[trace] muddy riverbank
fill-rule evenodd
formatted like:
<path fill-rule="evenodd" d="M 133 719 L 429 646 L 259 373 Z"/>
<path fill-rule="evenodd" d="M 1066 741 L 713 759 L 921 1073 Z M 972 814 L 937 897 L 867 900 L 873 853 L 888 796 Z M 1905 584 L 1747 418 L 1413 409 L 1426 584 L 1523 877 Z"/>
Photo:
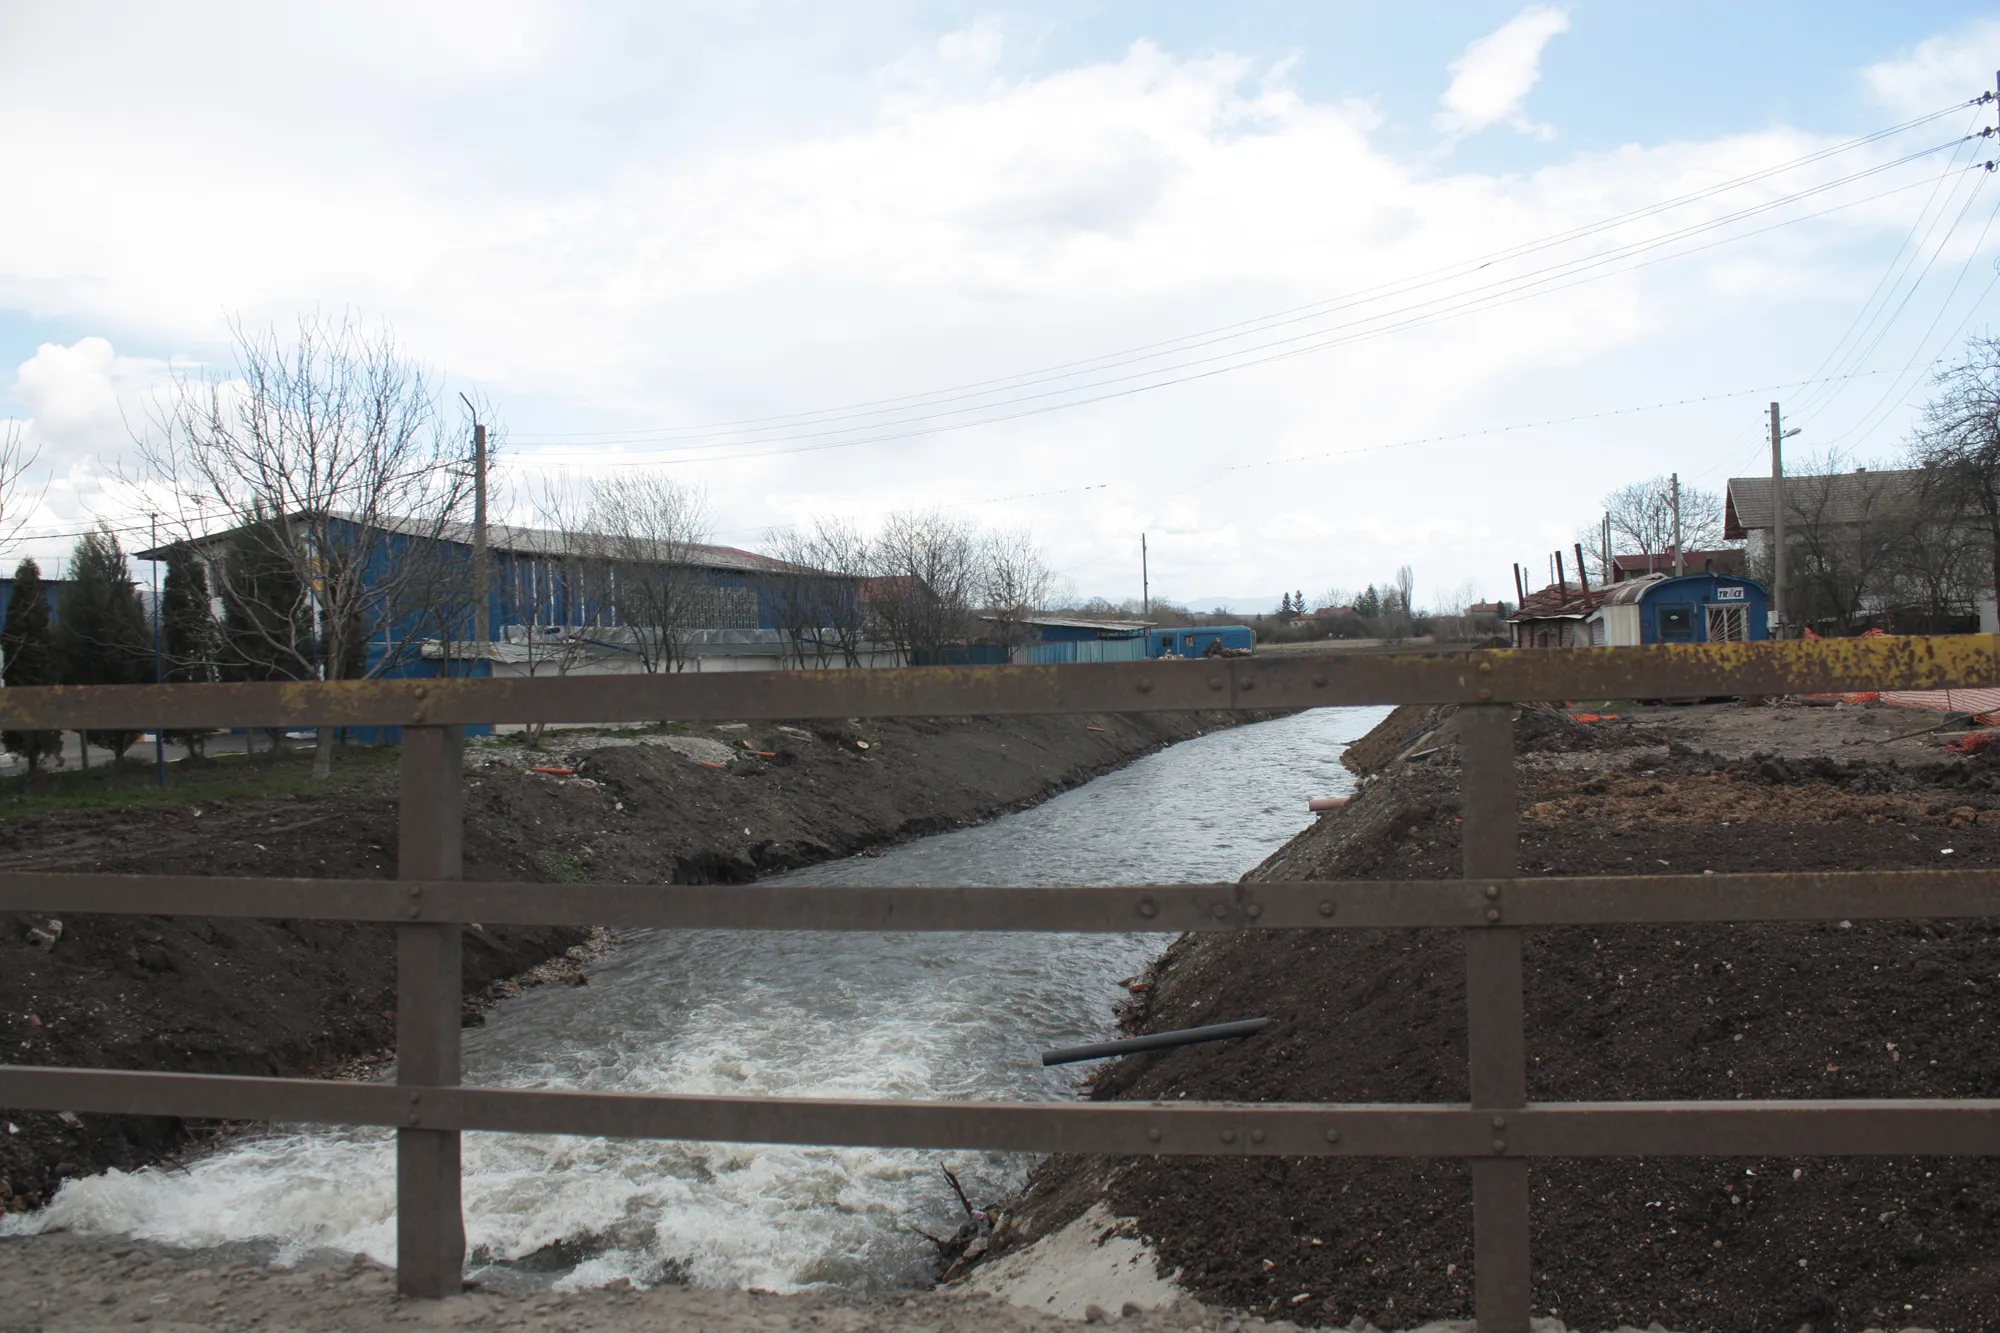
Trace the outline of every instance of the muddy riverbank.
<path fill-rule="evenodd" d="M 812 725 L 739 724 L 551 737 L 545 749 L 477 744 L 468 751 L 466 876 L 487 880 L 736 883 L 954 827 L 1043 799 L 1164 745 L 1243 720 L 1223 713 L 1056 718 L 948 719 Z M 75 916 L 55 933 L 40 915 L 12 914 L 0 934 L 0 1047 L 12 1063 L 282 1075 L 321 1074 L 381 1053 L 393 1038 L 393 953 L 387 928 L 343 923 Z M 244 794 L 202 805 L 34 814 L 0 821 L 0 868 L 152 873 L 390 877 L 396 856 L 396 782 L 393 773 L 286 800 Z M 142 1164 L 186 1146 L 192 1126 L 169 1118 L 75 1117 L 0 1111 L 0 1208 L 39 1205 L 63 1179 Z M 466 932 L 468 1019 L 476 1022 L 482 1003 L 587 942 L 580 930 L 487 927 Z"/>
<path fill-rule="evenodd" d="M 1528 937 L 1529 1096 L 1538 1100 L 1787 1097 L 1993 1097 L 2000 1094 L 2000 933 L 1991 922 L 1913 922 L 1547 930 Z M 1535 1310 L 1575 1326 L 1849 1330 L 1881 1325 L 1966 1330 L 2000 1327 L 2000 1166 L 1972 1159 L 1548 1161 L 1534 1166 Z M 1538 712 L 1520 722 L 1522 874 L 2000 867 L 2000 764 L 1903 735 L 1926 718 L 1897 710 L 1729 706 L 1639 710 L 1606 724 Z M 1161 1269 L 1205 1301 L 1333 1324 L 1360 1316 L 1388 1329 L 1471 1313 L 1470 1181 L 1460 1165 L 1393 1161 L 1067 1158 L 1045 1163 L 1001 1230 L 1014 1245 L 1046 1233 L 1100 1201 L 1155 1247 Z M 1136 1032 L 1268 1014 L 1275 1027 L 1254 1041 L 1155 1053 L 1105 1068 L 1091 1088 L 1096 1098 L 1399 1102 L 1466 1098 L 1463 946 L 1444 931 L 1205 934 L 1173 945 L 1129 1019 Z M 1361 796 L 1272 855 L 1251 879 L 1408 879 L 1459 875 L 1458 778 L 1449 717 L 1403 715 L 1383 727 L 1394 740 L 1349 751 L 1372 780 Z"/>

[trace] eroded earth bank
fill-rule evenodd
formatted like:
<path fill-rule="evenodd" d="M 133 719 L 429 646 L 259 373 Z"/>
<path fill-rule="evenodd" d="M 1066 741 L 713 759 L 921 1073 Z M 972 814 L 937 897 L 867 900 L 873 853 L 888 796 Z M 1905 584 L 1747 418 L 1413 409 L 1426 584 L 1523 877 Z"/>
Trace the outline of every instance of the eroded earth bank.
<path fill-rule="evenodd" d="M 2000 1096 L 2000 937 L 1990 921 L 1546 930 L 1528 935 L 1529 1096 L 1537 1100 Z M 1537 1162 L 1532 1178 L 1537 1311 L 1574 1328 L 1648 1327 L 1709 1330 L 1996 1329 L 2000 1313 L 2000 1163 L 1958 1158 Z M 1527 709 L 1517 722 L 1523 875 L 2000 866 L 2000 745 L 1967 757 L 1911 732 L 1941 719 L 1879 706 L 1730 705 L 1630 709 L 1614 720 L 1583 723 L 1558 710 Z M 1303 1322 L 1402 1328 L 1471 1314 L 1470 1183 L 1463 1166 L 1399 1161 L 1057 1158 L 1043 1164 L 998 1229 L 999 1252 L 1054 1232 L 1095 1204 L 1156 1250 L 1161 1271 L 1203 1301 Z M 1265 1014 L 1277 1023 L 1257 1039 L 1131 1057 L 1099 1072 L 1095 1098 L 1395 1102 L 1467 1098 L 1462 944 L 1448 932 L 1261 933 L 1184 937 L 1163 957 L 1127 1015 L 1135 1033 Z M 1459 875 L 1459 782 L 1449 713 L 1403 709 L 1347 753 L 1368 778 L 1360 796 L 1268 858 L 1251 879 L 1408 879 Z"/>

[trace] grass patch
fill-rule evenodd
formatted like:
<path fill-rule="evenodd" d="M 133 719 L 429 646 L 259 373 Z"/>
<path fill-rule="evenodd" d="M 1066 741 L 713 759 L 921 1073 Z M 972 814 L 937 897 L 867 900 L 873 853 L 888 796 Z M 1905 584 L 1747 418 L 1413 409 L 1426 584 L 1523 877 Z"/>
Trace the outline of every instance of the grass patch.
<path fill-rule="evenodd" d="M 311 778 L 311 748 L 274 753 L 221 755 L 201 760 L 180 760 L 166 765 L 166 784 L 161 787 L 149 747 L 136 747 L 121 764 L 97 763 L 89 770 L 65 769 L 0 778 L 0 819 L 55 811 L 116 810 L 163 804 L 200 805 L 241 798 L 284 797 L 355 786 L 396 770 L 401 755 L 398 747 L 382 745 L 336 747 L 331 778 L 319 783 Z"/>

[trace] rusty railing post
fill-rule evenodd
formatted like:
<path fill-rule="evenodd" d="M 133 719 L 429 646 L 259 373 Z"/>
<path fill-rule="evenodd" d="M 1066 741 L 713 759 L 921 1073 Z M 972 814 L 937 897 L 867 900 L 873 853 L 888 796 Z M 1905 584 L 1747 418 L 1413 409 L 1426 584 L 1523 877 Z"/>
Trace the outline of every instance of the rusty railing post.
<path fill-rule="evenodd" d="M 1528 1161 L 1504 1156 L 1508 1136 L 1507 1113 L 1526 1104 L 1526 1059 L 1521 930 L 1503 925 L 1490 925 L 1465 931 L 1471 1105 L 1492 1112 L 1493 1157 L 1473 1160 L 1475 1313 L 1479 1333 L 1529 1333 L 1531 1300 Z M 1511 877 L 1517 873 L 1517 808 L 1511 704 L 1477 704 L 1459 709 L 1463 816 L 1463 873 L 1470 878 Z M 1505 921 L 1506 895 L 1495 892 L 1485 909 L 1489 922 Z"/>
<path fill-rule="evenodd" d="M 465 1243 L 461 1205 L 460 1134 L 453 1130 L 402 1128 L 397 1131 L 397 1278 L 401 1294 L 434 1299 L 461 1291 Z M 397 1082 L 422 1088 L 457 1084 L 461 1079 L 462 925 L 425 923 L 397 925 Z M 406 726 L 402 730 L 398 879 L 415 882 L 460 879 L 463 865 L 463 729 L 456 726 Z M 421 901 L 420 884 L 411 885 L 409 914 L 417 915 Z M 409 1094 L 408 1114 L 413 1123 L 421 1111 L 420 1093 Z"/>

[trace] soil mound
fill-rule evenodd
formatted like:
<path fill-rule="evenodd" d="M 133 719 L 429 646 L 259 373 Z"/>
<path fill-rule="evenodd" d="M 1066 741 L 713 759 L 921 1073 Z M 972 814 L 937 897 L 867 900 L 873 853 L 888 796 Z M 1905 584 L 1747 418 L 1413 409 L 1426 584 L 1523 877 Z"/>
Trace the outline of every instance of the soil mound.
<path fill-rule="evenodd" d="M 1341 763 L 1357 775 L 1368 775 L 1382 771 L 1399 755 L 1416 744 L 1425 734 L 1433 730 L 1454 710 L 1448 706 L 1404 704 L 1397 707 L 1365 735 L 1352 743 L 1342 752 Z"/>
<path fill-rule="evenodd" d="M 1517 711 L 1515 726 L 1515 743 L 1518 752 L 1547 754 L 1621 748 L 1644 743 L 1633 731 L 1629 722 L 1618 715 L 1583 715 L 1593 719 L 1588 721 L 1555 705 L 1524 705 Z"/>
<path fill-rule="evenodd" d="M 1531 1098 L 2000 1097 L 2000 929 L 1990 922 L 1538 930 L 1527 937 Z M 1574 1327 L 1647 1326 L 1725 1330 L 2000 1327 L 2000 1163 L 1960 1159 L 1552 1160 L 1533 1167 L 1536 1308 Z M 1021 1202 L 1040 1224 L 1084 1177 L 1100 1180 L 1112 1211 L 1131 1218 L 1198 1297 L 1234 1307 L 1339 1323 L 1359 1314 L 1385 1329 L 1471 1314 L 1469 1174 L 1457 1163 L 1275 1159 L 1052 1159 Z M 1102 1070 L 1090 1095 L 1140 1099 L 1448 1101 L 1466 1098 L 1463 944 L 1449 932 L 1379 931 L 1190 935 L 1171 947 L 1129 1019 L 1139 1032 L 1267 1014 L 1277 1022 L 1257 1039 L 1132 1057 Z M 1970 764 L 1869 776 L 1866 764 L 1731 763 L 1685 747 L 1659 769 L 1650 755 L 1589 772 L 1523 764 L 1522 873 L 1557 874 L 2000 866 L 2000 827 L 1988 778 Z M 1257 869 L 1249 878 L 1431 878 L 1460 874 L 1456 765 L 1435 760 L 1384 776 Z"/>

